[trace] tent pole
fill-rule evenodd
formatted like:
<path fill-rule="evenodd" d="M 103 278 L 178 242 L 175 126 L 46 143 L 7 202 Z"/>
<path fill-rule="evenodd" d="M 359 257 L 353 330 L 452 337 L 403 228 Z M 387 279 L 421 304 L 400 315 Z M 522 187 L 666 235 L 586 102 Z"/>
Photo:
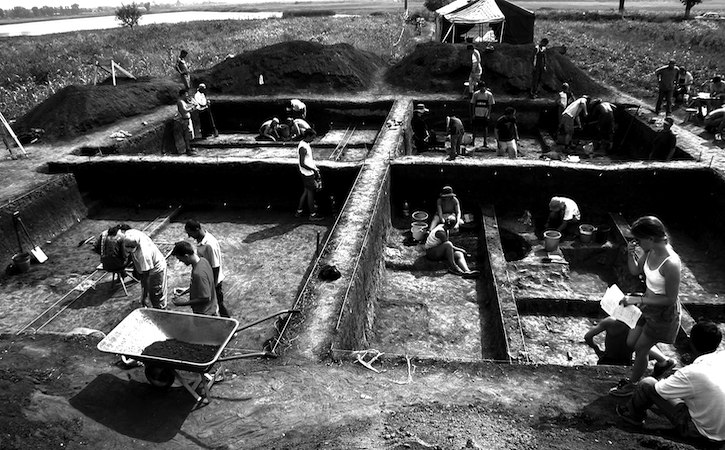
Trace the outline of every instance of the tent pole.
<path fill-rule="evenodd" d="M 501 33 L 499 37 L 499 43 L 501 43 L 503 39 L 505 29 L 505 25 L 506 21 L 505 20 L 502 22 Z"/>
<path fill-rule="evenodd" d="M 449 27 L 449 28 L 447 32 L 441 41 L 442 42 L 446 42 L 447 39 L 450 33 L 451 33 L 452 27 Z"/>

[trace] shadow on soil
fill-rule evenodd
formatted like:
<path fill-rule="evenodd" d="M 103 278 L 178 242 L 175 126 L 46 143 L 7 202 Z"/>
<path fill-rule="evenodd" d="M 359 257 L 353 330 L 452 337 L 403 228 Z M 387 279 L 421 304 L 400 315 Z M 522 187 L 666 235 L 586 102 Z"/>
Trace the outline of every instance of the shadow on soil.
<path fill-rule="evenodd" d="M 77 395 L 70 399 L 70 404 L 83 414 L 97 422 L 123 435 L 151 442 L 167 442 L 179 433 L 182 425 L 196 404 L 194 400 L 184 389 L 173 389 L 166 391 L 156 389 L 147 384 L 131 380 L 126 381 L 110 374 L 101 374 Z"/>

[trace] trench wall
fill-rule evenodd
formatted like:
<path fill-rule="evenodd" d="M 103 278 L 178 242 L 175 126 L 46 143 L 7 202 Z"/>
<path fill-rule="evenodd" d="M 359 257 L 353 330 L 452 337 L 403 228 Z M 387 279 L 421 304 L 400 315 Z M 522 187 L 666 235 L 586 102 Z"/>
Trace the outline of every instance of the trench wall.
<path fill-rule="evenodd" d="M 7 203 L 0 207 L 0 261 L 5 262 L 3 269 L 9 264 L 13 255 L 19 251 L 13 220 L 13 213 L 17 211 L 36 245 L 40 246 L 71 227 L 87 215 L 87 209 L 84 203 L 75 178 L 70 174 L 53 177 L 50 181 Z M 20 230 L 24 251 L 28 251 L 32 246 Z"/>

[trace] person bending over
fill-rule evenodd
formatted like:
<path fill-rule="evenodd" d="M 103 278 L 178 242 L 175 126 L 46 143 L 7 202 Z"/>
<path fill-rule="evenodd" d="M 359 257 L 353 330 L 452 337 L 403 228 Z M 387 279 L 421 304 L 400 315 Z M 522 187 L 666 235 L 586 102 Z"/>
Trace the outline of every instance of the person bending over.
<path fill-rule="evenodd" d="M 206 259 L 199 257 L 194 246 L 190 243 L 186 241 L 180 241 L 175 244 L 171 254 L 184 264 L 192 267 L 189 289 L 179 288 L 174 289 L 174 294 L 173 301 L 176 306 L 191 306 L 192 310 L 195 314 L 199 314 L 215 316 L 219 316 L 218 306 L 216 297 L 213 271 L 211 265 Z M 189 301 L 181 301 L 177 298 L 187 293 L 189 294 Z"/>
<path fill-rule="evenodd" d="M 146 302 L 147 297 L 149 299 L 153 308 L 162 309 L 166 309 L 167 303 L 167 289 L 166 278 L 167 267 L 166 260 L 164 256 L 150 238 L 144 233 L 135 229 L 130 229 L 125 232 L 123 240 L 124 251 L 132 257 L 136 273 L 140 274 L 141 279 L 142 291 L 141 303 L 144 307 L 148 306 Z"/>
<path fill-rule="evenodd" d="M 441 261 L 446 260 L 449 265 L 449 271 L 453 274 L 462 276 L 465 278 L 477 278 L 480 272 L 476 270 L 470 270 L 465 259 L 466 253 L 465 249 L 455 246 L 450 240 L 450 231 L 456 223 L 456 217 L 450 214 L 443 222 L 432 229 L 427 238 L 425 243 L 426 257 L 433 261 Z"/>
<path fill-rule="evenodd" d="M 545 224 L 545 229 L 555 229 L 563 234 L 570 235 L 576 235 L 579 221 L 581 217 L 579 208 L 575 201 L 569 198 L 556 196 L 551 198 L 549 205 L 549 214 L 548 219 Z"/>

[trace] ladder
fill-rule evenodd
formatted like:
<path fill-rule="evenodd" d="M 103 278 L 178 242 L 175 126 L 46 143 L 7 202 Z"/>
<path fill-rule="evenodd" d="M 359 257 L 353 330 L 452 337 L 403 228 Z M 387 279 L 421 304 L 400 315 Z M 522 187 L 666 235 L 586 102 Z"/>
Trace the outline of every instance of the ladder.
<path fill-rule="evenodd" d="M 0 115 L 0 135 L 2 138 L 4 144 L 8 150 L 10 154 L 12 159 L 18 159 L 18 155 L 14 154 L 12 148 L 12 143 L 9 141 L 8 136 L 11 137 L 14 142 L 18 147 L 22 153 L 23 156 L 27 158 L 28 156 L 23 146 L 12 129 L 10 125 L 1 112 Z"/>

